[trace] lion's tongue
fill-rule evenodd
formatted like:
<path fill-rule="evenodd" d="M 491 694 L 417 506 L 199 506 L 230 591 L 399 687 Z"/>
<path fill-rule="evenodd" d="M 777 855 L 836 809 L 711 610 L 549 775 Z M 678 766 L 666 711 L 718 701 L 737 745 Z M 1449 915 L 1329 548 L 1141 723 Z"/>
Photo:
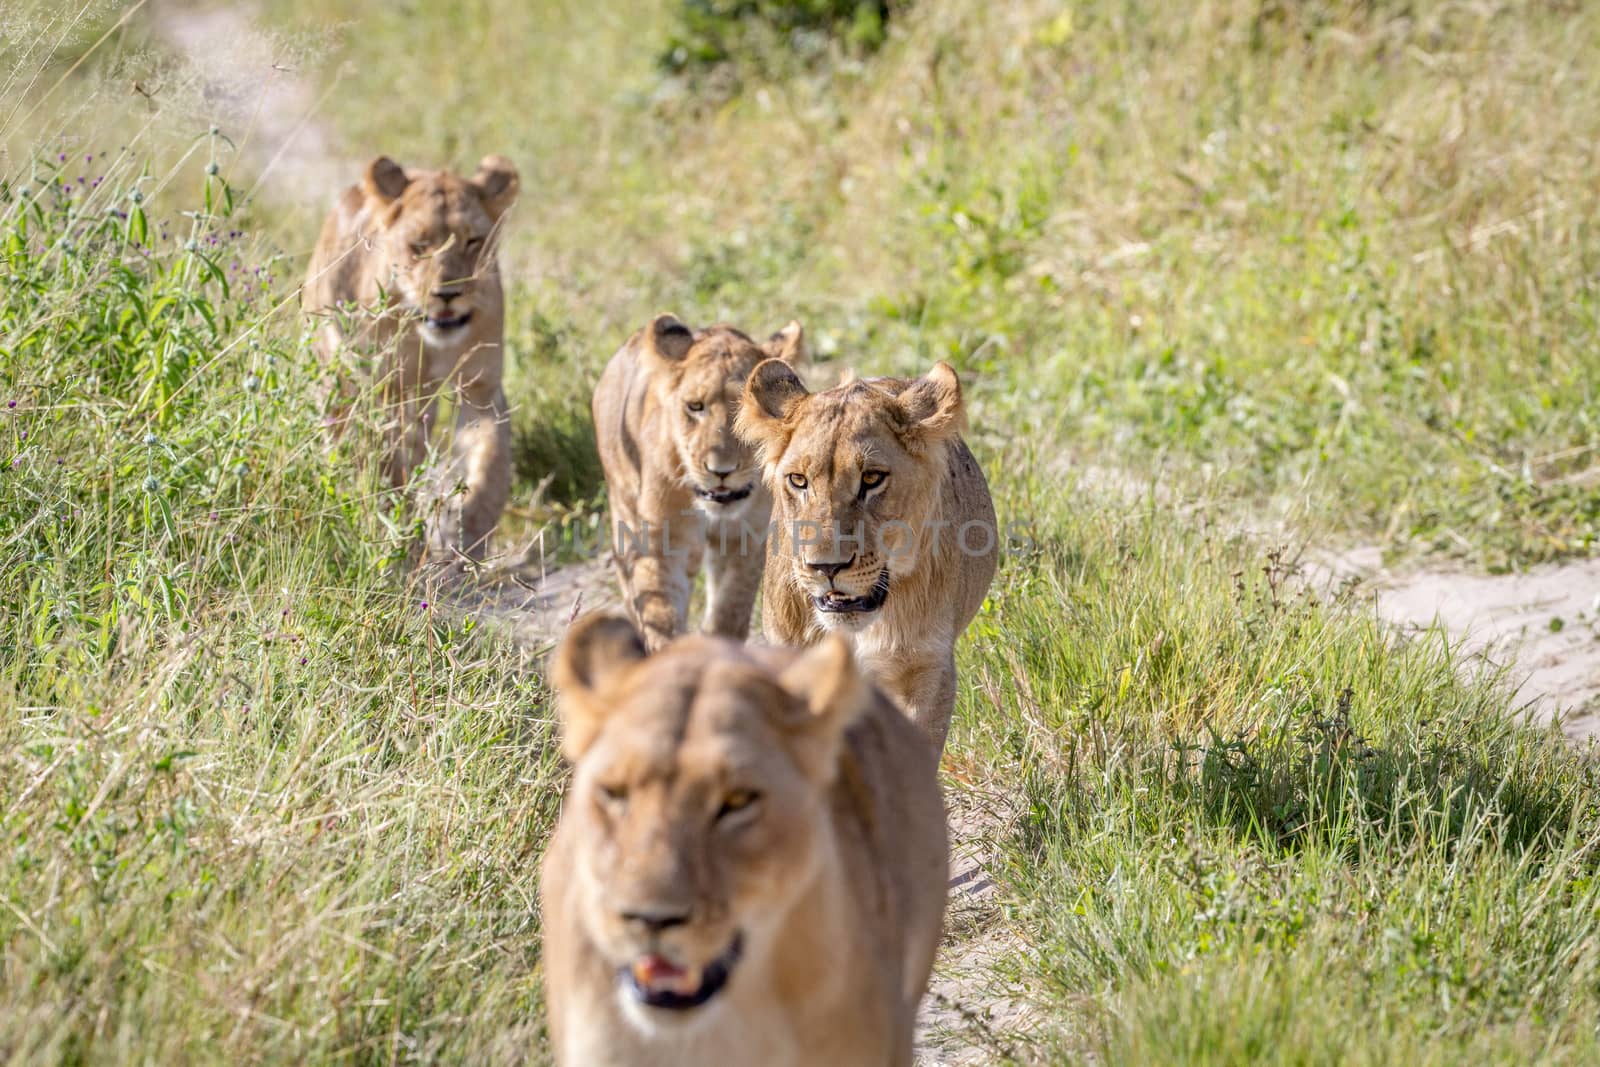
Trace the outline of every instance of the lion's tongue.
<path fill-rule="evenodd" d="M 643 988 L 653 992 L 665 992 L 687 995 L 694 994 L 701 986 L 701 977 L 698 968 L 680 968 L 664 957 L 652 954 L 642 957 L 633 964 L 632 970 L 635 981 Z"/>

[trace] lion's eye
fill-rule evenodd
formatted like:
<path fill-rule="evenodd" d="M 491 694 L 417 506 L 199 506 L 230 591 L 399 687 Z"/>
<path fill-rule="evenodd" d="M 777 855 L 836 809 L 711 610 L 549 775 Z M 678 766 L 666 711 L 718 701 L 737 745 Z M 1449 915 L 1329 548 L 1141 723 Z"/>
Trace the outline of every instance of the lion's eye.
<path fill-rule="evenodd" d="M 808 480 L 803 474 L 797 473 L 790 473 L 787 477 L 788 484 L 793 488 L 797 490 L 805 490 L 808 486 Z"/>
<path fill-rule="evenodd" d="M 686 405 L 687 410 L 692 414 L 698 414 L 703 412 L 705 407 L 704 403 L 697 401 L 689 401 Z"/>
<path fill-rule="evenodd" d="M 423 242 L 414 242 L 410 245 L 410 249 L 414 256 L 421 257 L 426 255 L 429 250 L 429 245 Z"/>
<path fill-rule="evenodd" d="M 479 237 L 474 237 L 467 240 L 465 244 L 465 248 L 469 253 L 476 252 L 483 246 L 483 238 Z"/>
<path fill-rule="evenodd" d="M 725 795 L 717 815 L 718 821 L 751 808 L 760 798 L 760 794 L 753 790 L 740 789 L 731 791 Z"/>
<path fill-rule="evenodd" d="M 619 807 L 624 806 L 628 798 L 628 791 L 625 785 L 615 785 L 601 784 L 599 788 L 600 797 L 605 804 L 610 807 Z"/>
<path fill-rule="evenodd" d="M 867 470 L 862 473 L 861 480 L 861 484 L 864 489 L 871 489 L 882 485 L 888 476 L 888 472 L 880 470 Z"/>

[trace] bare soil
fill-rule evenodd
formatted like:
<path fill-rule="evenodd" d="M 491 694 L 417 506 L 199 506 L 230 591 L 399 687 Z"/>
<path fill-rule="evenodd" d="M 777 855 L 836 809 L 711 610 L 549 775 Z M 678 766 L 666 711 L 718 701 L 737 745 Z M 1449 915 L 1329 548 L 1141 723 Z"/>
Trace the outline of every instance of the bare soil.
<path fill-rule="evenodd" d="M 1307 568 L 1314 580 L 1337 583 L 1358 578 L 1380 617 L 1403 630 L 1421 631 L 1437 625 L 1485 665 L 1508 667 L 1519 701 L 1540 721 L 1558 720 L 1564 732 L 1576 741 L 1600 736 L 1600 559 L 1580 560 L 1536 567 L 1504 575 L 1476 574 L 1445 566 L 1392 569 L 1384 567 L 1380 548 L 1366 546 L 1312 556 Z"/>

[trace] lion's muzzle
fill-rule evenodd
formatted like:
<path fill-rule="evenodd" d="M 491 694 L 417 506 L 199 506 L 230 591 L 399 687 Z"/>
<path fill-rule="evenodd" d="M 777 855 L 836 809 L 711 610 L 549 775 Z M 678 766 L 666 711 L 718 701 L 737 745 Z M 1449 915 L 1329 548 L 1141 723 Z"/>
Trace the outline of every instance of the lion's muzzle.
<path fill-rule="evenodd" d="M 696 485 L 693 489 L 694 495 L 701 500 L 724 506 L 739 502 L 748 498 L 754 490 L 754 482 L 741 487 L 734 487 L 722 485 L 709 488 Z"/>
<path fill-rule="evenodd" d="M 814 609 L 825 615 L 863 615 L 875 612 L 881 608 L 886 600 L 890 586 L 890 575 L 886 566 L 880 572 L 871 589 L 865 595 L 853 596 L 832 588 L 822 594 L 813 594 L 811 598 Z"/>
<path fill-rule="evenodd" d="M 688 1011 L 705 1004 L 724 989 L 742 953 L 742 936 L 736 933 L 728 947 L 721 955 L 704 966 L 680 965 L 657 953 L 645 954 L 618 971 L 618 981 L 638 1002 L 648 1007 L 669 1011 Z"/>

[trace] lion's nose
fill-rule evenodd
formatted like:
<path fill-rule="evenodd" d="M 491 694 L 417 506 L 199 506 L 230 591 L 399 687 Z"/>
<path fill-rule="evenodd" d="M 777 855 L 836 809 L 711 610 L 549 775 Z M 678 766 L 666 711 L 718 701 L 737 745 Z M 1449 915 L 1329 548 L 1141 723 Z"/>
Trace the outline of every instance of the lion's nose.
<path fill-rule="evenodd" d="M 837 562 L 806 561 L 806 565 L 809 569 L 821 573 L 831 580 L 854 563 L 856 558 L 854 553 L 848 560 Z"/>
<path fill-rule="evenodd" d="M 711 455 L 706 458 L 704 465 L 707 471 L 720 477 L 733 473 L 738 469 L 738 465 L 719 455 Z"/>
<path fill-rule="evenodd" d="M 689 920 L 688 911 L 655 909 L 623 910 L 621 917 L 630 925 L 641 927 L 649 933 L 658 934 L 668 929 L 686 924 Z"/>
<path fill-rule="evenodd" d="M 463 294 L 465 288 L 457 286 L 458 287 L 447 287 L 433 290 L 433 297 L 447 304 Z"/>

